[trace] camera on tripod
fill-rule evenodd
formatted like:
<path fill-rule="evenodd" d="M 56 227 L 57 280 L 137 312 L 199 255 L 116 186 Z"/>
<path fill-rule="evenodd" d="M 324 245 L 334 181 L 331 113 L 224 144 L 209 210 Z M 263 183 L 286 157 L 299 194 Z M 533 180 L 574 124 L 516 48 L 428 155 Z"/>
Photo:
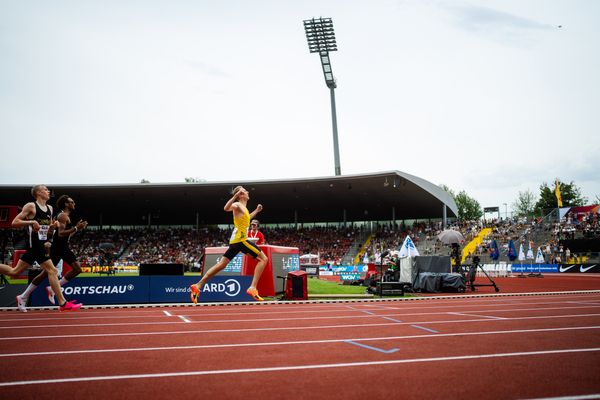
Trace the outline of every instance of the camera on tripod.
<path fill-rule="evenodd" d="M 471 288 L 472 291 L 474 291 L 476 286 L 493 286 L 496 292 L 499 292 L 500 290 L 482 266 L 480 257 L 477 255 L 472 255 L 472 264 L 469 266 L 468 271 L 463 270 L 463 275 Z M 490 283 L 480 284 L 475 284 L 477 273 L 478 268 L 484 276 L 488 279 Z"/>

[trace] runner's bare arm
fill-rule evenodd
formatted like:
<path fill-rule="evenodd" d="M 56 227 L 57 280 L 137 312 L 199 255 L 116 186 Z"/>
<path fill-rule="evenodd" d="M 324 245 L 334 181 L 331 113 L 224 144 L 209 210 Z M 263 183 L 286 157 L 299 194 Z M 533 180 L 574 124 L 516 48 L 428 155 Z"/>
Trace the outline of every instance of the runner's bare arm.
<path fill-rule="evenodd" d="M 250 219 L 253 219 L 255 216 L 256 215 L 263 210 L 263 208 L 262 204 L 258 204 L 256 208 L 250 215 Z"/>
<path fill-rule="evenodd" d="M 224 207 L 224 211 L 231 211 L 235 208 L 239 208 L 239 203 L 236 202 L 239 192 L 237 192 L 228 200 Z"/>
<path fill-rule="evenodd" d="M 67 236 L 75 231 L 75 229 L 74 228 L 68 229 L 66 229 L 66 225 L 69 221 L 69 217 L 64 213 L 61 212 L 58 216 L 57 220 L 58 224 L 58 233 L 60 237 L 62 237 Z"/>
<path fill-rule="evenodd" d="M 12 227 L 16 228 L 20 228 L 28 226 L 32 226 L 34 231 L 37 231 L 41 228 L 38 222 L 34 220 L 30 220 L 35 214 L 35 206 L 33 202 L 30 202 L 25 205 L 20 213 L 13 219 L 12 223 Z"/>

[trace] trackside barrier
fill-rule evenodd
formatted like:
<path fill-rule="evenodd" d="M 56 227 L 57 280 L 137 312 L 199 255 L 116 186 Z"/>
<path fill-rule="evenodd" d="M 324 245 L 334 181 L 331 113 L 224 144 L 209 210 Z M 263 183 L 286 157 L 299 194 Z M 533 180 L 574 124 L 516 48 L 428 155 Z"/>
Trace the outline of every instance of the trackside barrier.
<path fill-rule="evenodd" d="M 199 276 L 156 276 L 122 277 L 77 278 L 62 287 L 63 293 L 68 300 L 76 299 L 85 305 L 124 304 L 166 303 L 190 303 L 189 286 L 199 280 Z M 205 285 L 199 298 L 199 302 L 226 302 L 255 301 L 244 291 L 251 284 L 252 276 L 216 276 Z M 45 288 L 48 284 L 46 279 L 31 295 L 31 306 L 52 306 L 46 294 Z"/>
<path fill-rule="evenodd" d="M 324 271 L 332 271 L 334 275 L 339 275 L 347 273 L 358 273 L 364 276 L 369 270 L 368 265 L 359 265 L 355 266 L 351 265 L 346 265 L 344 266 L 320 266 L 321 273 Z"/>
<path fill-rule="evenodd" d="M 523 273 L 553 273 L 564 272 L 559 270 L 559 265 L 555 264 L 517 263 L 511 263 L 502 262 L 495 264 L 483 264 L 482 267 L 490 276 L 499 277 L 503 277 Z M 478 269 L 478 277 L 483 275 Z"/>
<path fill-rule="evenodd" d="M 501 262 L 493 264 L 483 264 L 482 267 L 488 275 L 495 277 L 506 277 L 511 275 L 512 271 L 512 264 L 504 262 Z M 477 276 L 485 276 L 478 268 L 477 272 Z"/>
<path fill-rule="evenodd" d="M 517 263 L 512 263 L 512 272 L 515 273 L 559 273 L 559 266 L 556 264 L 539 264 L 531 263 L 533 264 L 525 263 L 521 264 Z"/>

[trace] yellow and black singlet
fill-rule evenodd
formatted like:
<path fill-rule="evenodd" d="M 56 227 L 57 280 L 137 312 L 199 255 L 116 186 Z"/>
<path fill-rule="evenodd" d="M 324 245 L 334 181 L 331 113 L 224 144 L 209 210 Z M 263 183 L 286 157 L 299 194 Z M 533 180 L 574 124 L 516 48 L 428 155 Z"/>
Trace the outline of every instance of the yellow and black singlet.
<path fill-rule="evenodd" d="M 234 228 L 229 242 L 230 244 L 237 243 L 247 240 L 247 233 L 250 223 L 250 215 L 246 207 L 242 206 L 243 208 L 243 215 L 236 217 L 234 212 Z"/>

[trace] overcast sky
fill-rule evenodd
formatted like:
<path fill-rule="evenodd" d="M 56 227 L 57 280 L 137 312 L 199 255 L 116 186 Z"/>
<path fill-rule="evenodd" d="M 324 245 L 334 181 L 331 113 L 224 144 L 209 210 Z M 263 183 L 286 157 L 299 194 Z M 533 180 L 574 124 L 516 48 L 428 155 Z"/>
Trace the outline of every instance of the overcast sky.
<path fill-rule="evenodd" d="M 494 1 L 358 0 L 254 0 L 26 1 L 0 0 L 0 133 L 2 141 L 0 184 L 136 183 L 145 178 L 153 183 L 182 182 L 188 176 L 215 182 L 326 176 L 334 174 L 330 100 L 317 54 L 309 54 L 302 20 L 320 16 L 333 18 L 339 51 L 330 54 L 337 83 L 336 98 L 342 175 L 399 170 L 471 195 L 484 207 L 511 205 L 520 191 L 530 190 L 537 196 L 541 182 L 574 181 L 591 202 L 600 194 L 600 0 L 504 0 Z"/>

